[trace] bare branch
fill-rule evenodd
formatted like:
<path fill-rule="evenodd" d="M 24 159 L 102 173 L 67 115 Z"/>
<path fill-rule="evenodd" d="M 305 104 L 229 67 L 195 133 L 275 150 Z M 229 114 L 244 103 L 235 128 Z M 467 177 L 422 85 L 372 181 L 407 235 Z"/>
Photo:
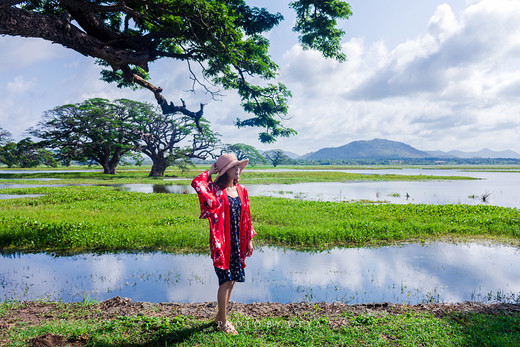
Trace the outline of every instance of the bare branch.
<path fill-rule="evenodd" d="M 213 100 L 218 100 L 217 96 L 218 97 L 222 97 L 224 95 L 220 93 L 220 90 L 214 91 L 210 89 L 207 85 L 208 84 L 212 87 L 216 87 L 214 84 L 205 77 L 203 77 L 205 82 L 204 83 L 199 80 L 196 73 L 193 71 L 190 63 L 189 61 L 187 62 L 189 73 L 190 71 L 190 78 L 193 82 L 191 92 L 195 91 L 195 84 L 197 84 L 202 87 L 205 91 L 205 94 L 210 94 Z M 205 69 L 202 63 L 198 61 L 197 61 L 201 67 L 202 71 L 203 70 Z"/>

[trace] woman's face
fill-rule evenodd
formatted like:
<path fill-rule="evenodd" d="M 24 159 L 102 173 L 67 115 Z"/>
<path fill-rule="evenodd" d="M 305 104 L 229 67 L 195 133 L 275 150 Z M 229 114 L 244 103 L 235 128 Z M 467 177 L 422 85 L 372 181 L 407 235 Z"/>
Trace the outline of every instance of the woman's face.
<path fill-rule="evenodd" d="M 230 179 L 239 179 L 240 177 L 241 172 L 239 164 L 237 163 L 226 171 L 226 173 Z"/>

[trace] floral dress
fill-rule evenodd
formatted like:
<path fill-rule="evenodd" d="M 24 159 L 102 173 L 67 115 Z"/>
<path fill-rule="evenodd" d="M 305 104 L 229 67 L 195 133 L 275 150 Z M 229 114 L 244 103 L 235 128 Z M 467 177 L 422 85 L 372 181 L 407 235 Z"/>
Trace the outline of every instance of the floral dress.
<path fill-rule="evenodd" d="M 226 271 L 215 266 L 215 271 L 219 280 L 219 286 L 228 281 L 245 282 L 245 273 L 244 269 L 241 265 L 240 258 L 240 250 L 239 235 L 240 227 L 241 205 L 241 201 L 239 197 L 232 198 L 228 196 L 230 216 L 230 234 L 231 242 L 230 249 L 230 263 L 229 267 Z"/>

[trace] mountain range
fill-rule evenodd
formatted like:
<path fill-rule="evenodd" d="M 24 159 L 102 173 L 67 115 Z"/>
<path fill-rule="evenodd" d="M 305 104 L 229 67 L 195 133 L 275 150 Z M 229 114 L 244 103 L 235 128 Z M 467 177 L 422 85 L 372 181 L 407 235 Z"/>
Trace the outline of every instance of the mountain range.
<path fill-rule="evenodd" d="M 300 159 L 319 160 L 338 160 L 361 159 L 406 159 L 429 158 L 507 158 L 520 159 L 520 154 L 510 150 L 504 151 L 493 151 L 486 148 L 476 152 L 464 152 L 455 150 L 447 152 L 437 150 L 433 151 L 421 151 L 405 143 L 377 138 L 369 141 L 354 141 L 342 146 L 323 148 L 315 152 L 312 152 L 299 157 Z"/>

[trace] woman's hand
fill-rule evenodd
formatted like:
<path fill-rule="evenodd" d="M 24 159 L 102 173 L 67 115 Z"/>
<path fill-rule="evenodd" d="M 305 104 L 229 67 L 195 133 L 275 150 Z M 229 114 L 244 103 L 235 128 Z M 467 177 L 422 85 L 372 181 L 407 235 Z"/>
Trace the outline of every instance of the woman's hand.
<path fill-rule="evenodd" d="M 253 248 L 252 240 L 249 240 L 247 247 L 246 256 L 249 257 L 253 254 L 254 246 Z"/>
<path fill-rule="evenodd" d="M 211 167 L 209 171 L 208 169 L 208 174 L 210 175 L 218 173 L 218 170 L 216 166 L 216 161 Z"/>

